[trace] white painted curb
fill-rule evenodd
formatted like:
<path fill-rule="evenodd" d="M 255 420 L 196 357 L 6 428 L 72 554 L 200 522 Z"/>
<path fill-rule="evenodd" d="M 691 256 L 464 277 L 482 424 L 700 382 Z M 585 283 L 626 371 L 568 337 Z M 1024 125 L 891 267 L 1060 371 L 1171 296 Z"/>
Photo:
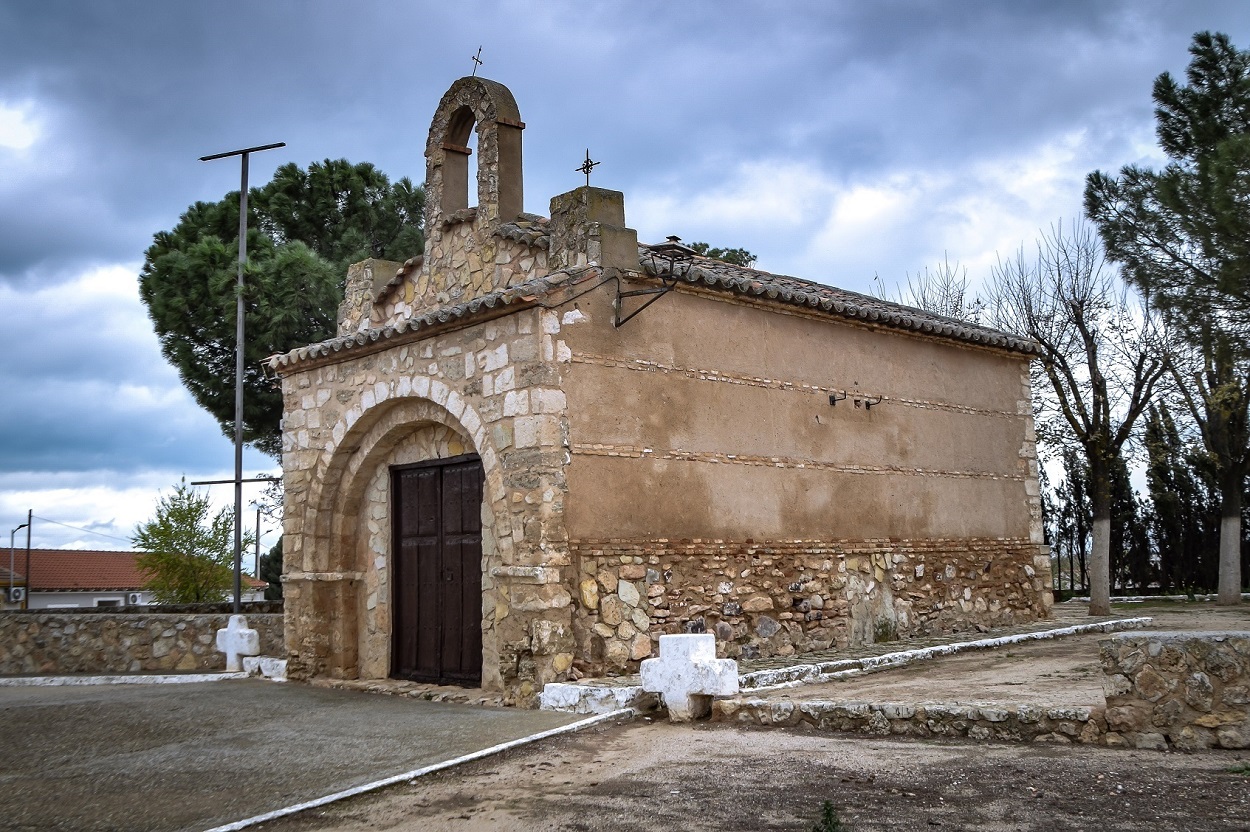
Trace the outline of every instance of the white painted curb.
<path fill-rule="evenodd" d="M 10 677 L 0 678 L 0 687 L 57 686 L 132 685 L 180 684 L 210 682 L 234 679 L 245 679 L 249 675 L 244 672 L 214 672 L 210 673 L 198 673 L 151 675 L 111 675 L 75 676 Z"/>
<path fill-rule="evenodd" d="M 563 726 L 497 745 L 465 755 L 352 788 L 224 825 L 211 828 L 205 832 L 235 832 L 262 823 L 328 804 L 393 785 L 413 780 L 425 775 L 497 754 L 510 749 L 551 737 L 573 732 L 604 722 L 627 717 L 632 718 L 640 714 L 632 707 L 607 714 L 598 715 Z"/>

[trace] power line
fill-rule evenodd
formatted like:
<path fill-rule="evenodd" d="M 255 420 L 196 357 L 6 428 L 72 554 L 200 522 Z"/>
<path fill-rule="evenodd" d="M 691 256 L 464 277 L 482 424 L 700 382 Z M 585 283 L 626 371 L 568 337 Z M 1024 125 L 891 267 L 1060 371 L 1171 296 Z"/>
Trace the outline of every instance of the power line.
<path fill-rule="evenodd" d="M 34 516 L 35 518 L 45 522 L 86 533 L 121 541 L 130 544 L 133 542 L 129 539 L 115 536 L 84 528 L 74 526 L 38 516 Z"/>

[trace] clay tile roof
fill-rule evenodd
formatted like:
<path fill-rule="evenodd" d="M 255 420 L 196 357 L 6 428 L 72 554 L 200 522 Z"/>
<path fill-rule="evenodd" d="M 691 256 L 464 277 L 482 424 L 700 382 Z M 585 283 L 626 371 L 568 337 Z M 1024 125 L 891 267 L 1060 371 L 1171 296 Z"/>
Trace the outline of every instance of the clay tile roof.
<path fill-rule="evenodd" d="M 911 307 L 807 280 L 734 265 L 706 257 L 695 256 L 689 268 L 677 267 L 678 279 L 686 284 L 701 285 L 731 292 L 735 294 L 819 310 L 837 317 L 862 321 L 891 328 L 907 330 L 1029 354 L 1037 354 L 1038 345 L 1030 339 Z M 654 276 L 669 276 L 669 263 L 661 257 L 653 257 L 650 246 L 642 245 L 640 249 L 640 263 L 644 272 Z"/>
<path fill-rule="evenodd" d="M 743 267 L 696 255 L 688 267 L 678 267 L 677 279 L 684 284 L 699 285 L 769 302 L 802 307 L 834 317 L 1033 355 L 1039 354 L 1039 345 L 1030 339 L 915 308 L 804 279 Z M 584 268 L 556 271 L 469 301 L 440 307 L 391 325 L 349 334 L 266 358 L 265 364 L 276 373 L 302 362 L 364 347 L 370 344 L 461 319 L 470 319 L 486 309 L 535 299 L 580 278 Z M 501 225 L 494 233 L 536 247 L 549 247 L 549 219 L 526 213 L 513 222 Z M 667 259 L 654 256 L 650 245 L 639 245 L 639 271 L 647 275 L 669 277 Z M 421 268 L 422 257 L 408 260 L 388 285 L 397 285 L 408 271 Z"/>
<path fill-rule="evenodd" d="M 489 309 L 516 304 L 529 304 L 536 298 L 545 296 L 558 287 L 578 278 L 587 269 L 569 269 L 530 279 L 514 286 L 491 292 L 469 301 L 448 305 L 407 318 L 395 324 L 340 336 L 332 339 L 268 357 L 265 362 L 272 371 L 280 371 L 295 364 L 344 351 L 352 351 L 375 342 L 389 340 L 407 333 L 427 329 L 462 319 L 469 319 Z"/>
<path fill-rule="evenodd" d="M 137 552 L 81 550 L 30 549 L 30 591 L 140 591 L 149 578 L 136 564 Z M 25 567 L 25 548 L 15 551 L 14 571 L 15 583 L 25 583 L 22 572 Z M 244 583 L 254 588 L 264 588 L 268 583 L 244 575 Z M 7 584 L 8 568 L 3 566 L 3 582 Z"/>

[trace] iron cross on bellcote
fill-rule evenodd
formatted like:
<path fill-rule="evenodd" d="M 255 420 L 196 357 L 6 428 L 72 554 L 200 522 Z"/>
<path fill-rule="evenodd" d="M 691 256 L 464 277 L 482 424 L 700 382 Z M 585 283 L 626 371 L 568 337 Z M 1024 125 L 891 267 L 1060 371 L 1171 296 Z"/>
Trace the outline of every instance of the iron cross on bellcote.
<path fill-rule="evenodd" d="M 470 77 L 475 77 L 477 69 L 484 63 L 480 58 L 482 48 L 480 45 L 475 56 L 471 56 L 471 59 L 474 63 L 474 67 Z"/>
<path fill-rule="evenodd" d="M 587 148 L 585 159 L 581 166 L 575 170 L 584 174 L 586 178 L 586 186 L 590 187 L 590 175 L 594 167 L 600 164 L 600 162 L 592 161 Z"/>

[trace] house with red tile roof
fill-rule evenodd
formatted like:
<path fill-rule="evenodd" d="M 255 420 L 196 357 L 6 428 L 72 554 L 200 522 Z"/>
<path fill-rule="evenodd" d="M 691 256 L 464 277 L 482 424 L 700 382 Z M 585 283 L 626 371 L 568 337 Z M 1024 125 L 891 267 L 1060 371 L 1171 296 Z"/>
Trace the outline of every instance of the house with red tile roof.
<path fill-rule="evenodd" d="M 137 552 L 85 550 L 30 549 L 29 581 L 26 574 L 26 549 L 15 550 L 11 573 L 8 558 L 0 557 L 0 585 L 3 589 L 1 609 L 20 609 L 24 595 L 28 609 L 40 609 L 147 605 L 153 603 L 153 595 L 143 588 L 149 578 L 137 565 Z M 243 601 L 260 600 L 268 583 L 243 575 Z"/>

